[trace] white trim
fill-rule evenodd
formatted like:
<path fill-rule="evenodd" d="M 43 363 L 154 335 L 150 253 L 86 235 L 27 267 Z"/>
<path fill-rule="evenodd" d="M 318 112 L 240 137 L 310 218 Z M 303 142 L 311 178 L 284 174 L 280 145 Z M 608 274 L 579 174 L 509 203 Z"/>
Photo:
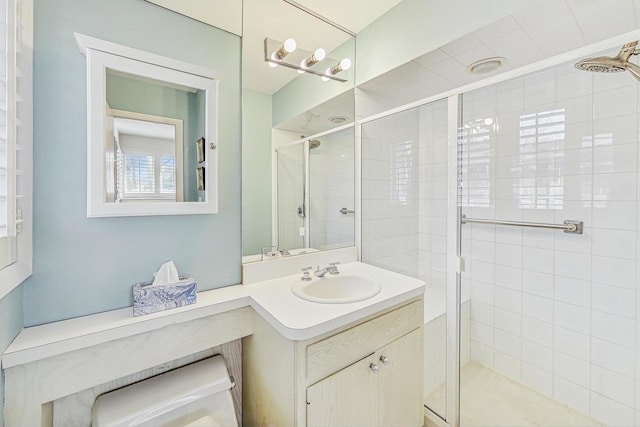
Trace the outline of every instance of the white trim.
<path fill-rule="evenodd" d="M 26 279 L 32 274 L 32 267 L 30 263 L 28 264 L 25 262 L 18 261 L 0 270 L 0 300 L 6 296 L 16 288 Z"/>
<path fill-rule="evenodd" d="M 446 321 L 446 346 L 447 350 L 446 367 L 446 422 L 453 427 L 458 427 L 460 423 L 460 357 L 461 303 L 461 278 L 458 272 L 458 253 L 460 234 L 459 210 L 457 201 L 458 197 L 458 138 L 460 114 L 460 95 L 451 95 L 448 99 L 448 130 L 447 203 L 446 240 L 446 293 L 445 297 Z"/>
<path fill-rule="evenodd" d="M 272 225 L 271 244 L 273 246 L 277 246 L 279 238 L 278 207 L 278 152 L 273 147 L 273 141 L 271 154 L 272 162 L 271 172 L 272 184 L 271 199 L 272 197 L 271 210 Z"/>
<path fill-rule="evenodd" d="M 32 274 L 33 248 L 33 88 L 32 84 L 33 78 L 33 0 L 22 0 L 22 11 L 21 22 L 23 26 L 21 44 L 22 53 L 18 58 L 22 61 L 18 64 L 22 75 L 20 93 L 23 104 L 21 108 L 21 134 L 20 145 L 22 164 L 20 165 L 22 173 L 20 177 L 21 183 L 22 226 L 22 230 L 16 235 L 17 262 L 0 269 L 0 299 L 2 299 L 17 287 Z"/>
<path fill-rule="evenodd" d="M 87 60 L 87 127 L 88 131 L 87 152 L 87 217 L 143 216 L 158 215 L 214 214 L 218 212 L 218 150 L 205 149 L 205 166 L 206 200 L 199 202 L 148 202 L 108 203 L 105 196 L 104 143 L 106 124 L 106 68 L 126 73 L 205 91 L 205 140 L 207 145 L 213 143 L 218 144 L 218 101 L 217 97 L 219 81 L 206 77 L 146 62 L 142 62 L 127 57 L 88 48 L 85 52 Z M 152 54 L 150 58 L 163 58 Z"/>
<path fill-rule="evenodd" d="M 99 51 L 112 54 L 142 62 L 193 75 L 219 81 L 222 80 L 222 74 L 209 68 L 144 51 L 104 40 L 96 38 L 79 33 L 74 33 L 77 45 L 81 53 L 86 56 L 89 50 Z"/>
<path fill-rule="evenodd" d="M 357 252 L 357 260 L 362 262 L 362 124 L 357 124 L 354 129 L 354 183 L 354 207 L 355 211 L 354 232 L 354 242 Z"/>

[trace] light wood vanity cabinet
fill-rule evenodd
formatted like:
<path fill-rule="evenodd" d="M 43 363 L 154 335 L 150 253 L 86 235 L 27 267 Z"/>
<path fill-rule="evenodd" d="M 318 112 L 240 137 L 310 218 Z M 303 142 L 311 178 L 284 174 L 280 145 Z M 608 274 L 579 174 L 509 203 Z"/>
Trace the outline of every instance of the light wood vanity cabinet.
<path fill-rule="evenodd" d="M 422 425 L 423 315 L 423 301 L 420 297 L 330 333 L 305 341 L 292 341 L 285 338 L 257 315 L 254 334 L 244 339 L 243 356 L 243 417 L 245 426 L 368 426 L 405 426 L 416 427 Z"/>

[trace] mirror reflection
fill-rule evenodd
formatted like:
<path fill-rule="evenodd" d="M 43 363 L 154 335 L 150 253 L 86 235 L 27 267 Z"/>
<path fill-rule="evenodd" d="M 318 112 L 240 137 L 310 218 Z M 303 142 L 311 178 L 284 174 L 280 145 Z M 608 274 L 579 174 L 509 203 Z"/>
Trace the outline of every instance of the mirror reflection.
<path fill-rule="evenodd" d="M 354 214 L 340 214 L 340 209 L 354 211 L 353 187 L 349 196 L 335 189 L 331 177 L 340 177 L 343 181 L 354 182 L 354 130 L 344 128 L 354 121 L 355 37 L 286 2 L 279 0 L 245 0 L 243 12 L 243 253 L 245 262 L 261 260 L 261 248 L 280 245 L 291 254 L 354 245 Z M 312 64 L 304 60 L 312 57 L 320 48 L 324 50 L 323 60 Z M 287 61 L 294 65 L 308 64 L 314 74 L 285 65 Z M 328 70 L 338 79 L 326 79 L 321 75 Z M 268 58 L 280 61 L 275 68 Z M 322 141 L 317 146 L 308 139 Z M 295 39 L 295 50 L 288 39 Z"/>
<path fill-rule="evenodd" d="M 108 107 L 106 111 L 107 134 L 105 151 L 107 167 L 105 171 L 106 203 L 173 201 L 171 202 L 196 202 L 204 200 L 198 190 L 196 173 L 198 161 L 196 150 L 204 148 L 195 143 L 204 133 L 204 91 L 175 85 L 107 69 L 106 76 L 106 94 Z"/>
<path fill-rule="evenodd" d="M 158 200 L 171 201 L 184 201 L 184 195 L 182 184 L 182 121 L 174 120 L 174 124 L 162 123 L 172 119 L 141 114 L 139 119 L 127 111 L 107 110 L 107 119 L 112 122 L 113 132 L 113 147 L 107 146 L 107 161 L 109 165 L 106 170 L 107 202 L 125 202 L 135 200 L 154 201 Z M 180 161 L 175 160 L 180 155 Z"/>
<path fill-rule="evenodd" d="M 295 254 L 340 248 L 354 245 L 355 221 L 355 186 L 354 127 L 350 126 L 348 128 L 323 134 L 322 136 L 277 149 L 277 226 L 278 246 L 290 254 Z"/>

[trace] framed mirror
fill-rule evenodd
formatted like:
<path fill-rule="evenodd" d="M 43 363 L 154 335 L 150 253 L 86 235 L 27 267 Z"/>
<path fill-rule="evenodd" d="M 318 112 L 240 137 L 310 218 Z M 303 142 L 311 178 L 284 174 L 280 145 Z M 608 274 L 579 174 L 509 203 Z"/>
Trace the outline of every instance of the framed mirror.
<path fill-rule="evenodd" d="M 221 76 L 212 70 L 79 34 L 75 34 L 78 45 L 87 58 L 88 111 L 87 174 L 87 217 L 199 214 L 217 213 L 217 87 Z"/>
<path fill-rule="evenodd" d="M 326 217 L 329 213 L 321 206 L 331 182 L 310 175 L 309 164 L 317 172 L 332 174 L 355 181 L 353 158 L 342 162 L 331 162 L 333 152 L 343 150 L 353 153 L 355 141 L 353 130 L 339 131 L 354 122 L 355 36 L 285 1 L 279 0 L 243 0 L 243 262 L 262 261 L 261 249 L 270 246 L 282 246 L 290 255 L 353 245 L 353 239 L 344 238 L 345 229 L 355 230 L 352 213 L 350 226 L 341 220 L 341 238 L 327 237 Z M 296 49 L 286 54 L 274 68 L 269 60 L 278 59 L 278 48 L 287 48 L 288 39 L 295 39 Z M 323 60 L 311 65 L 316 73 L 304 72 L 305 61 L 315 55 L 320 47 L 324 50 Z M 309 154 L 309 140 L 324 137 L 325 145 Z M 346 65 L 345 59 L 352 63 L 335 73 L 337 80 L 322 77 L 339 64 Z M 349 211 L 354 211 L 353 195 L 351 202 L 344 206 Z M 302 204 L 306 210 L 303 217 L 298 214 L 298 209 Z M 329 135 L 333 132 L 343 132 L 334 138 Z"/>

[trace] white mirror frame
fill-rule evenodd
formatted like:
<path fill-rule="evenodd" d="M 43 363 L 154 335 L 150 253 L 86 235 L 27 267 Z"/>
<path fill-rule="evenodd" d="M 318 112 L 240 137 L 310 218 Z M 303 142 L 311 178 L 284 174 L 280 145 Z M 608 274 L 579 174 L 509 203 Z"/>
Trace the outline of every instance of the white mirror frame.
<path fill-rule="evenodd" d="M 88 134 L 87 149 L 87 217 L 143 216 L 156 215 L 212 214 L 218 212 L 218 172 L 217 97 L 220 74 L 210 69 L 76 33 L 75 37 L 80 51 L 86 56 L 87 66 L 87 130 Z M 201 165 L 205 166 L 205 200 L 200 202 L 148 202 L 106 203 L 105 154 L 105 135 L 107 130 L 106 75 L 107 68 L 129 74 L 150 78 L 183 88 L 189 88 L 205 91 L 205 162 Z M 187 145 L 196 141 L 186 141 Z"/>

